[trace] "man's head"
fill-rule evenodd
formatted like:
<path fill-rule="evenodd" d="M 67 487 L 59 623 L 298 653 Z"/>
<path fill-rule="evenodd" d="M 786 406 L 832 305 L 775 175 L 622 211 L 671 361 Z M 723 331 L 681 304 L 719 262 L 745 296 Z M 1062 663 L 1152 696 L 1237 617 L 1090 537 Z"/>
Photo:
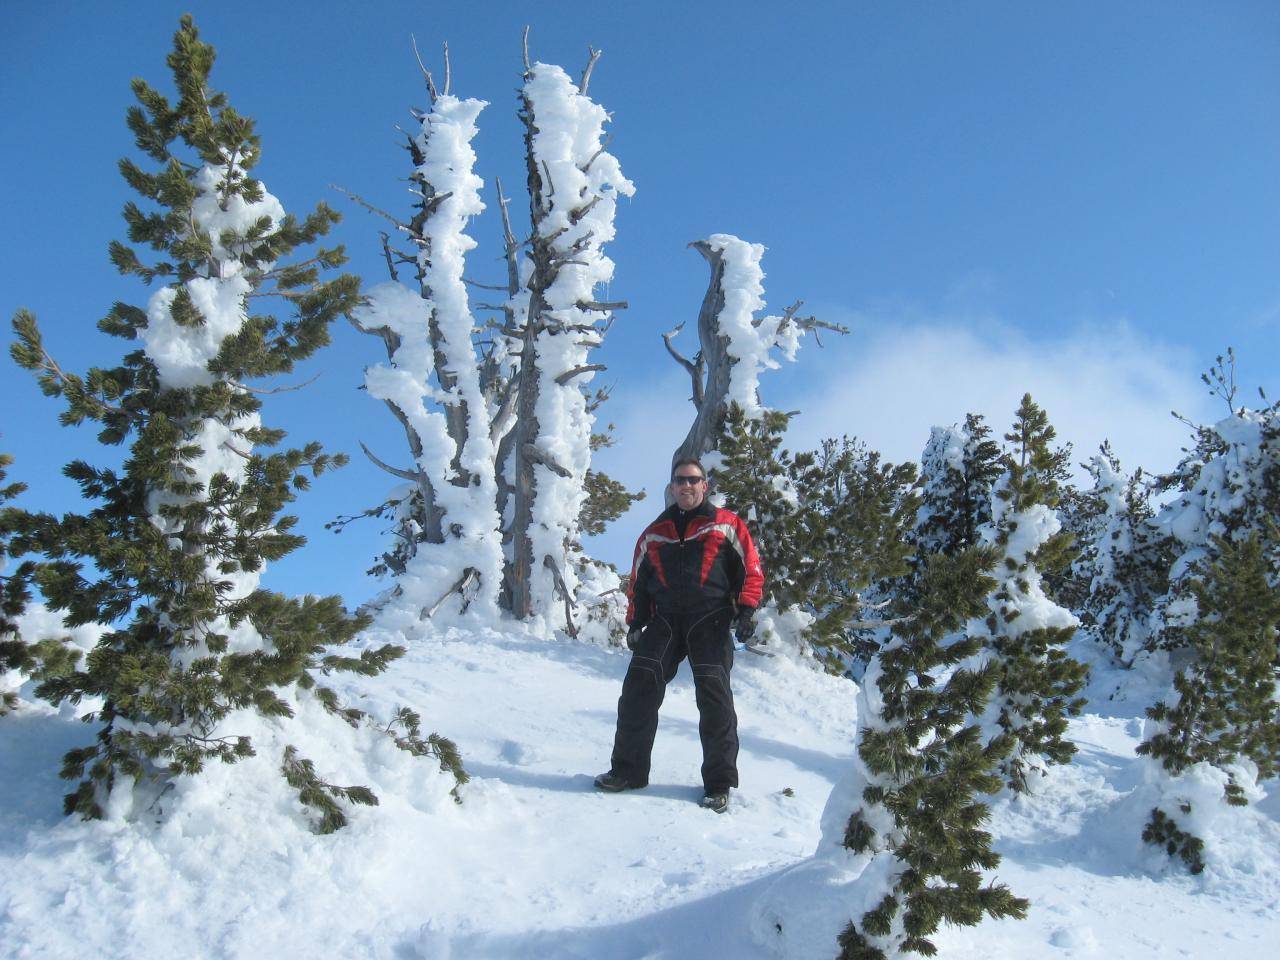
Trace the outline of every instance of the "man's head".
<path fill-rule="evenodd" d="M 706 473 L 702 465 L 697 459 L 685 458 L 677 460 L 673 467 L 670 488 L 675 503 L 683 510 L 692 510 L 701 505 L 705 499 L 707 491 Z"/>

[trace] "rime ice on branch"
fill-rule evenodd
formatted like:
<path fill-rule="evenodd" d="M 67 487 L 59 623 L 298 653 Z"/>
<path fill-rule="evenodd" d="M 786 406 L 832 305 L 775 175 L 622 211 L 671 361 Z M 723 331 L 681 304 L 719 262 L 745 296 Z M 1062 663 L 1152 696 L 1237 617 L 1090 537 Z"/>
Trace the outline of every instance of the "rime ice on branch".
<path fill-rule="evenodd" d="M 374 288 L 353 318 L 359 329 L 383 339 L 388 362 L 367 369 L 365 381 L 370 395 L 383 401 L 402 425 L 413 461 L 411 470 L 397 470 L 373 460 L 413 485 L 397 504 L 397 544 L 384 560 L 396 577 L 396 587 L 384 601 L 395 605 L 408 623 L 434 610 L 443 599 L 467 584 L 463 606 L 473 602 L 481 616 L 496 613 L 502 578 L 502 550 L 497 501 L 495 417 L 483 389 L 473 338 L 476 327 L 463 277 L 466 253 L 477 245 L 465 231 L 469 220 L 484 210 L 479 193 L 483 181 L 473 173 L 476 120 L 485 103 L 433 91 L 432 104 L 408 145 L 414 167 L 410 178 L 417 198 L 414 215 L 407 223 L 394 221 L 413 249 L 398 253 L 398 262 L 411 266 L 417 289 L 399 283 L 389 237 L 386 250 L 393 280 Z"/>
<path fill-rule="evenodd" d="M 532 226 L 524 286 L 529 298 L 522 328 L 510 332 L 519 341 L 518 404 L 509 474 L 513 487 L 511 555 L 508 576 L 512 611 L 517 617 L 542 616 L 555 625 L 565 625 L 576 584 L 567 552 L 575 539 L 590 458 L 592 418 L 582 386 L 603 366 L 590 360 L 591 351 L 600 345 L 614 310 L 626 305 L 602 301 L 600 292 L 611 281 L 614 266 L 602 247 L 613 238 L 617 196 L 632 196 L 635 187 L 622 175 L 617 159 L 605 149 L 603 127 L 609 116 L 554 65 L 536 63 L 528 68 L 521 93 Z"/>
<path fill-rule="evenodd" d="M 827 329 L 846 334 L 847 328 L 810 317 L 796 317 L 802 302 L 796 301 L 780 315 L 756 316 L 765 306 L 761 261 L 765 246 L 749 243 L 731 235 L 717 234 L 691 244 L 706 260 L 712 273 L 698 316 L 699 348 L 692 361 L 680 354 L 672 342 L 684 323 L 662 336 L 669 354 L 690 374 L 696 417 L 685 439 L 673 455 L 673 461 L 683 457 L 699 458 L 718 449 L 729 407 L 736 402 L 747 419 L 759 419 L 764 412 L 759 395 L 760 372 L 780 366 L 772 354 L 776 349 L 786 361 L 794 361 L 803 332 Z"/>

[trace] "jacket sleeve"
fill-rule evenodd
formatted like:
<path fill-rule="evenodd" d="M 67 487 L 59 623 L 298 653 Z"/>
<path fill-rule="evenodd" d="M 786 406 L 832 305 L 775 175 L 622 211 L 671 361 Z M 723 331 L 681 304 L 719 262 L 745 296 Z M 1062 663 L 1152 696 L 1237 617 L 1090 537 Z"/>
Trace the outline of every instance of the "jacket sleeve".
<path fill-rule="evenodd" d="M 627 590 L 628 604 L 626 623 L 630 626 L 644 626 L 651 617 L 652 609 L 652 599 L 645 588 L 644 577 L 648 564 L 648 560 L 644 549 L 646 529 L 637 542 L 633 557 L 633 561 Z"/>
<path fill-rule="evenodd" d="M 736 531 L 743 567 L 743 582 L 738 593 L 737 602 L 739 607 L 754 608 L 760 604 L 763 592 L 764 574 L 761 562 L 750 533 L 745 523 L 736 516 Z"/>

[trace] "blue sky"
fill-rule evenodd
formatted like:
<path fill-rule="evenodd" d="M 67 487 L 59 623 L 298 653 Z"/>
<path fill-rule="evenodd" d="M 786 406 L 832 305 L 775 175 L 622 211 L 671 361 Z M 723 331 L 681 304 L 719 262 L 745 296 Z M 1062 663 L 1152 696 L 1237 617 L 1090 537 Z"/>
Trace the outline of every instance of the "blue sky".
<path fill-rule="evenodd" d="M 793 300 L 854 330 L 764 378 L 765 403 L 804 412 L 793 428 L 797 446 L 837 433 L 857 434 L 895 459 L 917 455 L 932 423 L 950 423 L 977 409 L 1002 427 L 1024 390 L 1037 396 L 1082 457 L 1109 435 L 1126 464 L 1162 469 L 1175 463 L 1184 429 L 1167 415 L 1171 406 L 1196 419 L 1221 415 L 1196 378 L 1228 344 L 1238 351 L 1242 398 L 1280 393 L 1280 6 L 1273 3 L 846 3 L 550 4 L 397 2 L 284 4 L 135 2 L 124 4 L 9 5 L 0 50 L 6 229 L 0 242 L 0 284 L 5 312 L 24 305 L 39 314 L 50 347 L 69 368 L 113 364 L 123 346 L 93 328 L 115 299 L 143 304 L 149 291 L 114 272 L 105 256 L 129 193 L 114 170 L 117 158 L 135 153 L 123 120 L 133 75 L 168 89 L 164 59 L 180 12 L 189 10 L 220 53 L 213 82 L 258 123 L 265 153 L 257 173 L 297 213 L 324 198 L 347 215 L 339 230 L 356 270 L 371 284 L 385 279 L 376 235 L 382 225 L 329 189 L 335 182 L 392 211 L 405 211 L 405 158 L 393 128 L 426 99 L 408 41 L 412 33 L 439 76 L 439 44 L 451 44 L 455 93 L 488 100 L 476 146 L 491 208 L 494 176 L 521 202 L 521 132 L 514 115 L 522 26 L 532 24 L 531 55 L 579 74 L 590 43 L 603 50 L 590 91 L 614 115 L 612 149 L 638 191 L 619 211 L 612 298 L 629 300 L 602 350 L 615 396 L 600 414 L 620 428 L 604 467 L 652 498 L 597 546 L 604 558 L 624 562 L 630 540 L 660 493 L 665 461 L 688 427 L 687 383 L 663 352 L 658 334 L 695 315 L 707 278 L 688 241 L 723 231 L 764 244 L 768 303 L 777 311 Z M 380 345 L 343 327 L 300 376 L 321 375 L 307 391 L 273 397 L 264 414 L 298 441 L 314 438 L 356 455 L 362 439 L 389 461 L 408 459 L 390 416 L 356 389 Z M 311 545 L 272 570 L 267 583 L 290 592 L 338 592 L 358 603 L 377 588 L 362 576 L 379 539 L 374 524 L 333 537 L 323 521 L 380 501 L 390 478 L 356 460 L 296 504 Z M 57 427 L 58 407 L 11 364 L 0 378 L 0 447 L 18 458 L 10 474 L 31 484 L 28 506 L 71 510 L 75 491 L 56 472 L 71 457 L 100 458 L 89 431 Z M 474 223 L 473 277 L 500 280 L 497 223 L 489 213 Z"/>

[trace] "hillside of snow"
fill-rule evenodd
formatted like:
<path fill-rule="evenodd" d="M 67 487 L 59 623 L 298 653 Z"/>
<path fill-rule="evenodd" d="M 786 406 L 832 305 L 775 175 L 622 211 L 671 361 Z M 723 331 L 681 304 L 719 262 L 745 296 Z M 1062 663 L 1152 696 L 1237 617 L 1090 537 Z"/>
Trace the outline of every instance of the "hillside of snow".
<path fill-rule="evenodd" d="M 9 958 L 289 957 L 450 958 L 755 958 L 832 956 L 857 880 L 837 858 L 814 859 L 828 796 L 851 767 L 857 687 L 788 660 L 739 653 L 733 676 L 742 745 L 741 782 L 723 816 L 699 808 L 697 715 L 687 665 L 670 687 L 662 713 L 650 788 L 615 796 L 594 791 L 591 778 L 607 767 L 626 653 L 566 640 L 548 641 L 524 630 L 451 627 L 415 639 L 408 654 L 380 678 L 344 680 L 341 690 L 377 717 L 405 704 L 422 712 L 424 727 L 456 739 L 472 778 L 456 804 L 432 760 L 375 755 L 369 767 L 380 806 L 353 810 L 349 827 L 329 836 L 314 835 L 266 757 L 212 769 L 185 784 L 164 815 L 141 821 L 82 822 L 61 817 L 60 755 L 93 734 L 70 713 L 30 704 L 0 721 L 0 957 Z M 991 827 L 1004 860 L 995 875 L 1032 903 L 1029 918 L 940 931 L 936 939 L 943 958 L 1071 958 L 1260 957 L 1280 942 L 1280 795 L 1275 791 L 1240 815 L 1228 847 L 1201 877 L 1192 877 L 1139 839 L 1147 808 L 1135 747 L 1141 739 L 1142 710 L 1154 692 L 1141 674 L 1116 672 L 1095 661 L 1088 711 L 1071 725 L 1080 752 L 1072 766 L 1053 768 L 1033 797 L 995 799 Z M 320 742 L 299 745 L 324 770 Z M 1073 655 L 1089 657 L 1088 643 L 1079 640 Z"/>

